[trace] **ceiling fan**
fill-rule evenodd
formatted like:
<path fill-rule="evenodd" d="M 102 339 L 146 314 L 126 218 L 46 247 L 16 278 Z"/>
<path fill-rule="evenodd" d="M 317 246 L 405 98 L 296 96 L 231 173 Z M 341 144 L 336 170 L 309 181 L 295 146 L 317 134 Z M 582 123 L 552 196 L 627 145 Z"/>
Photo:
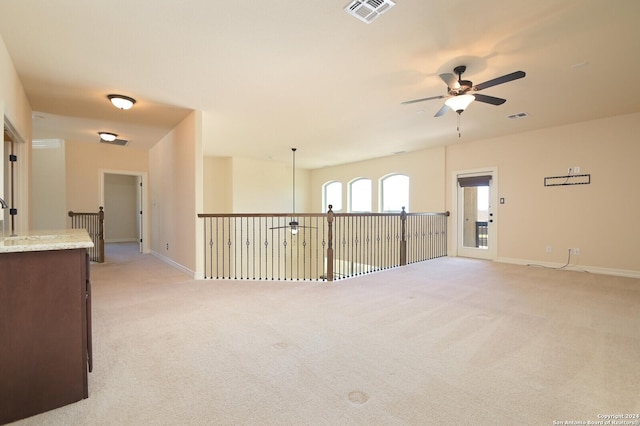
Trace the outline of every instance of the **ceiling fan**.
<path fill-rule="evenodd" d="M 425 101 L 439 99 L 446 99 L 445 103 L 434 116 L 439 117 L 445 114 L 449 107 L 460 115 L 472 101 L 476 101 L 494 105 L 500 105 L 506 102 L 506 99 L 475 93 L 481 90 L 525 77 L 525 72 L 518 71 L 498 77 L 476 85 L 473 85 L 472 81 L 462 79 L 462 75 L 466 70 L 466 65 L 461 65 L 454 68 L 454 72 L 458 76 L 450 73 L 444 73 L 439 75 L 442 80 L 447 84 L 448 89 L 446 95 L 435 96 L 407 101 L 400 103 L 403 105 Z"/>

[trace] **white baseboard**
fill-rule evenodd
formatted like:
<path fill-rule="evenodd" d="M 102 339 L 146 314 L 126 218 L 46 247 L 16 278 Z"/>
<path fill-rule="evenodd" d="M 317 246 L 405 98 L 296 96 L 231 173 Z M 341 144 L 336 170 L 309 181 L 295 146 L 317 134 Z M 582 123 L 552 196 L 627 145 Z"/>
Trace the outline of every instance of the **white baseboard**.
<path fill-rule="evenodd" d="M 189 275 L 194 279 L 198 279 L 196 273 L 188 268 L 161 254 L 155 251 L 151 250 L 150 254 L 175 268 Z"/>
<path fill-rule="evenodd" d="M 608 268 L 604 268 L 585 265 L 571 264 L 564 267 L 565 263 L 558 263 L 535 261 L 524 259 L 500 257 L 496 259 L 497 262 L 524 265 L 533 265 L 551 268 L 562 268 L 564 270 L 580 272 L 586 272 L 607 275 L 635 278 L 640 278 L 640 271 L 627 270 Z"/>

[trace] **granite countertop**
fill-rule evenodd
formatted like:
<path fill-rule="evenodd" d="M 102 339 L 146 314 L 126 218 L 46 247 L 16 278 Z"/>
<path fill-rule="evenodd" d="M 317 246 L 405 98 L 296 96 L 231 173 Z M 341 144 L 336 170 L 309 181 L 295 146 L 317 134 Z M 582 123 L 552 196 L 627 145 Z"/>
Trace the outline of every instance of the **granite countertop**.
<path fill-rule="evenodd" d="M 0 253 L 58 250 L 85 248 L 90 248 L 95 246 L 85 229 L 64 229 L 62 230 L 40 231 L 32 231 L 19 235 L 0 238 Z"/>

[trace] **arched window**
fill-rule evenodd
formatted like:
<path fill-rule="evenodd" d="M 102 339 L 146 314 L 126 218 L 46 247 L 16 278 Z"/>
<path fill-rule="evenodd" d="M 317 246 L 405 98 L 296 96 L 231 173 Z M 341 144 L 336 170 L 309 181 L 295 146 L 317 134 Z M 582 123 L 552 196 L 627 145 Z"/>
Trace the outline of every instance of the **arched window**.
<path fill-rule="evenodd" d="M 382 179 L 381 184 L 381 203 L 383 212 L 400 212 L 404 206 L 406 211 L 409 211 L 409 182 L 410 180 L 408 176 L 399 174 L 393 174 Z"/>
<path fill-rule="evenodd" d="M 372 183 L 370 179 L 364 178 L 360 178 L 350 182 L 349 201 L 349 212 L 370 212 L 372 209 Z"/>
<path fill-rule="evenodd" d="M 323 202 L 322 211 L 325 212 L 328 210 L 328 206 L 331 205 L 334 207 L 332 209 L 334 212 L 342 210 L 342 182 L 332 181 L 324 184 L 323 187 Z"/>

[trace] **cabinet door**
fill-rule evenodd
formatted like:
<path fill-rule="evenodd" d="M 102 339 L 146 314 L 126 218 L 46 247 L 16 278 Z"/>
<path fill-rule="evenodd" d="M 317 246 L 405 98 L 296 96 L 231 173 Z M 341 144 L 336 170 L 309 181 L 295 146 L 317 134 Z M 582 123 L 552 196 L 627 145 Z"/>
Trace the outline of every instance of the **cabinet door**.
<path fill-rule="evenodd" d="M 0 378 L 0 425 L 62 406 L 86 398 L 88 394 L 87 377 L 86 279 L 83 272 L 86 268 L 85 249 L 0 254 L 0 315 Z"/>

